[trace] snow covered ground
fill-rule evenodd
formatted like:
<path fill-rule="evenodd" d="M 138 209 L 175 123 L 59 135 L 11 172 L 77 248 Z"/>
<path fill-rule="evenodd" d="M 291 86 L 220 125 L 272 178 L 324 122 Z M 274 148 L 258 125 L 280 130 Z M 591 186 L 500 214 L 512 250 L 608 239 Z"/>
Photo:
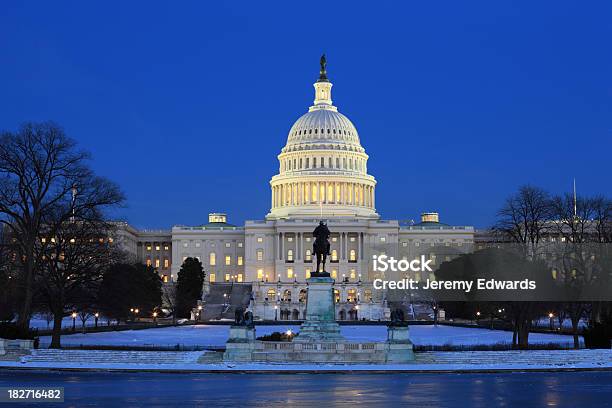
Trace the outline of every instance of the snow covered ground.
<path fill-rule="evenodd" d="M 178 326 L 177 327 L 82 334 L 62 335 L 62 345 L 125 345 L 142 346 L 146 345 L 171 346 L 178 344 L 186 346 L 223 346 L 228 338 L 229 326 L 211 325 Z M 473 328 L 456 327 L 441 325 L 418 325 L 410 327 L 410 336 L 415 345 L 463 345 L 511 343 L 513 333 L 504 331 Z M 343 335 L 350 341 L 385 341 L 387 334 L 387 326 L 341 326 Z M 531 333 L 529 339 L 530 343 L 546 343 L 573 344 L 572 337 L 567 335 Z M 256 336 L 268 334 L 277 331 L 283 332 L 290 329 L 294 332 L 299 331 L 299 326 L 284 325 L 280 324 L 273 326 L 256 326 Z M 50 343 L 50 336 L 44 336 L 40 338 L 42 347 Z"/>

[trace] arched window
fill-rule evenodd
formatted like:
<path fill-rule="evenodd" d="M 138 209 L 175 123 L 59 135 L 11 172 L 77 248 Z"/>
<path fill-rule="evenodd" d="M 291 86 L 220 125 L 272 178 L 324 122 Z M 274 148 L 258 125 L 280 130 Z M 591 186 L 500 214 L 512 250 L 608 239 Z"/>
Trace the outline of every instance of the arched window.
<path fill-rule="evenodd" d="M 335 249 L 334 248 L 331 252 L 331 260 L 332 262 L 336 262 L 338 261 L 337 250 Z"/>
<path fill-rule="evenodd" d="M 287 289 L 283 293 L 282 299 L 280 299 L 284 302 L 291 302 L 291 291 Z"/>
<path fill-rule="evenodd" d="M 340 291 L 338 289 L 334 289 L 334 299 L 336 303 L 339 303 L 340 301 Z"/>
<path fill-rule="evenodd" d="M 209 265 L 211 266 L 215 266 L 216 264 L 216 254 L 215 252 L 211 252 L 209 255 Z"/>
<path fill-rule="evenodd" d="M 367 302 L 371 302 L 372 300 L 372 290 L 370 289 L 366 289 L 364 292 L 364 300 Z"/>
<path fill-rule="evenodd" d="M 356 289 L 352 288 L 354 289 L 349 289 L 347 295 L 347 301 L 353 303 L 351 302 L 356 302 L 357 298 L 357 294 Z"/>
<path fill-rule="evenodd" d="M 301 289 L 299 293 L 299 302 L 301 303 L 305 303 L 307 298 L 307 290 L 305 289 Z"/>

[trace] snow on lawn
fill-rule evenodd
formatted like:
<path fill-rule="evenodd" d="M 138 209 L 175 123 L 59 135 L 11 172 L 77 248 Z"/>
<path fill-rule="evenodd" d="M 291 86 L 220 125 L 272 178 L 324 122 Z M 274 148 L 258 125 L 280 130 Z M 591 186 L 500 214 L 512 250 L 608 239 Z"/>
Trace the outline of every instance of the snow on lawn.
<path fill-rule="evenodd" d="M 172 346 L 179 344 L 187 346 L 223 346 L 228 338 L 229 326 L 213 325 L 192 325 L 186 326 L 82 334 L 62 335 L 62 345 L 126 345 L 141 346 L 145 345 Z M 463 345 L 511 343 L 512 339 L 512 332 L 474 328 L 456 327 L 441 325 L 418 325 L 410 327 L 410 336 L 415 345 Z M 341 326 L 342 334 L 350 341 L 385 341 L 387 334 L 387 326 Z M 567 335 L 531 333 L 529 337 L 530 343 L 548 343 L 573 344 L 572 337 Z M 285 325 L 276 325 L 272 326 L 256 326 L 257 337 L 277 331 L 283 332 L 290 329 L 294 332 L 299 332 L 299 326 Z M 50 336 L 42 336 L 41 341 L 41 346 L 48 345 L 50 341 Z"/>

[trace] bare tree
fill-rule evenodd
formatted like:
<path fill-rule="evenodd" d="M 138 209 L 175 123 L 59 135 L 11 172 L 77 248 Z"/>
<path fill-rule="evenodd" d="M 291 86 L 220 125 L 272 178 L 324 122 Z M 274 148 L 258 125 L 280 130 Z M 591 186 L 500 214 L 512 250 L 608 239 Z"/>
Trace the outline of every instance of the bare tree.
<path fill-rule="evenodd" d="M 62 221 L 104 205 L 112 205 L 120 203 L 123 198 L 116 186 L 100 178 L 96 177 L 86 163 L 89 157 L 87 153 L 78 149 L 75 142 L 66 136 L 61 128 L 51 122 L 45 123 L 26 123 L 16 133 L 4 132 L 0 135 L 0 221 L 11 231 L 11 235 L 16 240 L 23 269 L 22 289 L 23 297 L 18 323 L 22 329 L 28 329 L 32 308 L 33 284 L 36 273 L 40 271 L 40 263 L 49 241 L 43 242 L 40 238 L 43 229 L 48 230 L 50 222 L 56 225 Z M 58 209 L 68 211 L 58 217 Z M 70 206 L 65 204 L 71 202 L 75 205 Z"/>
<path fill-rule="evenodd" d="M 498 213 L 498 221 L 492 229 L 514 244 L 518 253 L 525 259 L 529 261 L 535 261 L 542 253 L 545 246 L 543 239 L 549 231 L 552 212 L 552 208 L 550 195 L 544 190 L 533 186 L 527 185 L 519 188 L 518 192 L 509 197 Z M 541 308 L 534 302 L 523 301 L 525 302 L 509 302 L 507 309 L 511 317 L 518 340 L 518 347 L 523 348 L 528 347 L 528 339 L 533 319 L 541 312 Z"/>
<path fill-rule="evenodd" d="M 167 283 L 162 286 L 162 307 L 167 310 L 172 314 L 173 324 L 176 324 L 177 299 L 177 288 L 175 283 Z"/>

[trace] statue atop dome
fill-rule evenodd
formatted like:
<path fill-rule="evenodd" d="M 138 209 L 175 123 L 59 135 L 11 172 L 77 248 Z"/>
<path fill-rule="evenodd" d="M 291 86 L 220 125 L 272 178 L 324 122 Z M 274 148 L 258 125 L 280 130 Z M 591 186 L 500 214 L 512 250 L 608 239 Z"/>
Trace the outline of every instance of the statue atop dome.
<path fill-rule="evenodd" d="M 325 54 L 322 54 L 321 58 L 320 59 L 320 76 L 318 81 L 316 82 L 329 82 L 329 81 L 326 74 L 326 69 L 327 63 Z"/>

